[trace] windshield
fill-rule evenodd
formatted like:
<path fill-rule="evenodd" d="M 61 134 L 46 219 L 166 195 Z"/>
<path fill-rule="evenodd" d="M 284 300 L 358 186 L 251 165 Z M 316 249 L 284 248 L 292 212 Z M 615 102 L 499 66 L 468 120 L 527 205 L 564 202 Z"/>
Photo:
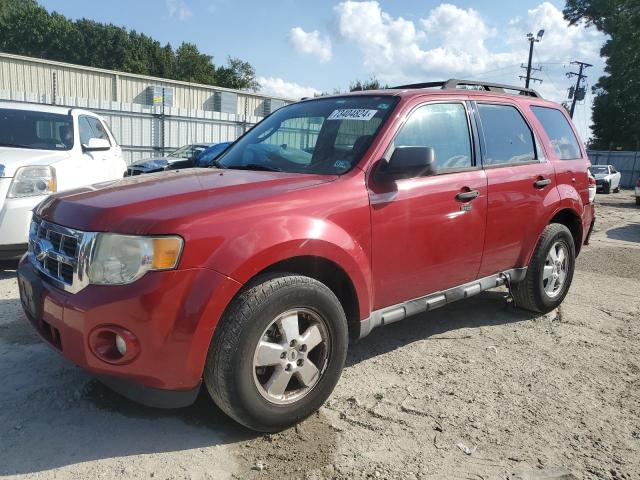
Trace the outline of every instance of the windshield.
<path fill-rule="evenodd" d="M 168 155 L 167 157 L 172 158 L 183 158 L 187 159 L 192 157 L 196 157 L 203 151 L 209 147 L 206 145 L 185 145 Z"/>
<path fill-rule="evenodd" d="M 319 99 L 297 103 L 281 108 L 258 124 L 240 139 L 221 156 L 217 163 L 221 168 L 279 171 L 294 173 L 329 174 L 342 174 L 350 170 L 360 159 L 371 143 L 378 130 L 388 117 L 397 102 L 397 98 L 389 96 L 351 96 Z"/>
<path fill-rule="evenodd" d="M 72 116 L 33 111 L 13 109 L 0 109 L 0 146 L 9 147 L 48 150 L 70 150 L 74 143 Z"/>
<path fill-rule="evenodd" d="M 600 174 L 607 174 L 609 173 L 608 168 L 607 166 L 593 166 L 589 168 L 591 169 L 590 170 L 593 175 Z"/>

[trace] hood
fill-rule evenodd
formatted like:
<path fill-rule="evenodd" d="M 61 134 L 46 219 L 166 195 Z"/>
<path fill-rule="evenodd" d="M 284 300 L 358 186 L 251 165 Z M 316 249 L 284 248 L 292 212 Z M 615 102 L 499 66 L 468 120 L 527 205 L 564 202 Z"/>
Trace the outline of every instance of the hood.
<path fill-rule="evenodd" d="M 604 179 L 610 175 L 611 174 L 605 173 L 603 174 L 595 174 L 594 177 L 596 180 L 603 179 Z"/>
<path fill-rule="evenodd" d="M 130 164 L 128 168 L 133 170 L 137 170 L 144 171 L 161 169 L 167 166 L 170 162 L 169 158 L 161 157 L 151 158 L 138 161 Z"/>
<path fill-rule="evenodd" d="M 267 200 L 292 191 L 310 187 L 335 180 L 337 176 L 323 175 L 291 174 L 287 173 L 239 170 L 195 169 L 175 170 L 131 177 L 55 194 L 49 197 L 37 207 L 36 214 L 61 225 L 85 231 L 105 231 L 134 234 L 163 233 L 179 233 L 192 222 L 196 222 L 199 218 L 212 216 L 217 211 L 240 208 L 244 205 L 258 210 Z"/>
<path fill-rule="evenodd" d="M 30 165 L 50 165 L 58 161 L 69 158 L 70 154 L 66 151 L 55 151 L 19 148 L 7 147 L 0 147 L 0 165 L 4 165 L 4 177 L 13 177 L 16 170 L 20 167 Z"/>

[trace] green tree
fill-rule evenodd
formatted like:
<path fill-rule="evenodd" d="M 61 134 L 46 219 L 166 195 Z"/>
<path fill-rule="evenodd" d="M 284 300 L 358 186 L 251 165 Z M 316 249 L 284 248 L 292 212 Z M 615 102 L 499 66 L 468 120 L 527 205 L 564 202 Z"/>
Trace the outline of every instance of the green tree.
<path fill-rule="evenodd" d="M 218 85 L 228 88 L 239 89 L 249 89 L 255 91 L 259 88 L 259 84 L 256 79 L 255 70 L 252 65 L 245 61 L 236 58 L 228 57 L 226 66 L 218 67 L 215 73 L 216 81 Z"/>
<path fill-rule="evenodd" d="M 595 95 L 593 105 L 593 137 L 590 144 L 590 148 L 601 149 L 619 148 L 627 150 L 640 150 L 640 35 L 640 3 L 636 0 L 568 0 L 563 13 L 566 19 L 573 25 L 583 22 L 587 25 L 592 25 L 609 36 L 601 50 L 601 54 L 606 60 L 605 73 L 593 88 Z"/>
<path fill-rule="evenodd" d="M 114 70 L 239 89 L 258 89 L 254 68 L 248 62 L 235 58 L 228 58 L 227 64 L 216 67 L 211 56 L 201 53 L 195 44 L 184 43 L 175 50 L 168 44 L 163 46 L 156 40 L 144 34 L 110 24 L 106 24 L 87 19 L 72 21 L 55 12 L 50 13 L 34 0 L 0 0 L 0 51 Z"/>
<path fill-rule="evenodd" d="M 212 57 L 208 55 L 200 53 L 196 45 L 189 43 L 183 43 L 176 51 L 176 61 L 175 65 L 176 71 L 176 77 L 180 79 L 192 82 L 207 84 L 215 84 L 215 68 L 212 62 Z"/>
<path fill-rule="evenodd" d="M 388 85 L 382 85 L 379 80 L 375 77 L 371 77 L 370 79 L 364 81 L 358 80 L 350 83 L 349 91 L 354 91 L 375 90 L 388 88 Z"/>

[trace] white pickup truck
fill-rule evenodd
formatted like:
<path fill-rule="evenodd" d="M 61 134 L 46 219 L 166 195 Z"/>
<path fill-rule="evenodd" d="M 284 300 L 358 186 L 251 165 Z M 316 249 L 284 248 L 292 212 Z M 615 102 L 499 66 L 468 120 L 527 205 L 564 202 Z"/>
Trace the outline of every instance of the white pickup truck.
<path fill-rule="evenodd" d="M 27 241 L 32 209 L 51 193 L 121 178 L 126 171 L 126 164 L 123 159 L 121 149 L 103 119 L 94 113 L 81 109 L 1 101 L 0 106 L 0 260 L 14 259 L 22 255 L 27 249 Z"/>

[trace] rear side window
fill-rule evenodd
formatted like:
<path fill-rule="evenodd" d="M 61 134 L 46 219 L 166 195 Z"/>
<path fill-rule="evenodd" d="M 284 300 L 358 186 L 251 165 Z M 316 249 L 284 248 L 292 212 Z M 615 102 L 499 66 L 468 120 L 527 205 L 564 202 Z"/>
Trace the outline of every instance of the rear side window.
<path fill-rule="evenodd" d="M 558 158 L 564 160 L 580 159 L 582 156 L 577 139 L 569 123 L 564 115 L 559 110 L 545 107 L 532 106 L 532 110 L 543 127 Z"/>
<path fill-rule="evenodd" d="M 530 162 L 536 160 L 536 152 L 533 133 L 518 110 L 514 107 L 509 105 L 483 104 L 477 104 L 478 110 L 484 135 L 485 151 L 484 163 L 489 166 L 493 165 L 514 164 Z"/>
<path fill-rule="evenodd" d="M 413 112 L 397 134 L 393 142 L 393 147 L 410 146 L 432 147 L 435 152 L 437 171 L 455 170 L 472 167 L 472 151 L 466 107 L 460 103 L 434 103 L 421 106 Z"/>

